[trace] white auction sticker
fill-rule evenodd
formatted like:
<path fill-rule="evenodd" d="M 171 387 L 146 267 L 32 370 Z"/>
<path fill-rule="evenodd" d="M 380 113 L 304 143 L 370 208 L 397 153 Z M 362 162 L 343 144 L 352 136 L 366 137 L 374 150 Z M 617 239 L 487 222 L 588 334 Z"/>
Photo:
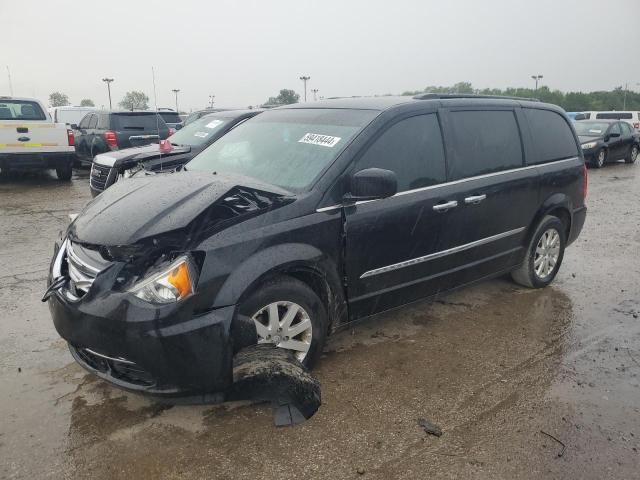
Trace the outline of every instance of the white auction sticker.
<path fill-rule="evenodd" d="M 194 133 L 194 136 L 202 138 L 208 137 L 207 136 L 210 134 L 207 132 L 198 132 Z"/>
<path fill-rule="evenodd" d="M 311 133 L 306 133 L 297 143 L 304 143 L 323 146 L 328 147 L 334 147 L 341 139 L 341 137 L 337 137 L 326 135 Z"/>
<path fill-rule="evenodd" d="M 211 129 L 215 128 L 224 122 L 220 120 L 212 120 L 212 121 L 208 123 L 205 127 Z"/>

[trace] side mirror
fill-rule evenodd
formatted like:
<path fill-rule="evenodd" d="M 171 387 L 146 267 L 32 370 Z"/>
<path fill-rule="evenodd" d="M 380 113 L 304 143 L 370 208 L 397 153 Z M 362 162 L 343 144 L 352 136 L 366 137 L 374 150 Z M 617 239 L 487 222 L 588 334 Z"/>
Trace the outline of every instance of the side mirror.
<path fill-rule="evenodd" d="M 175 129 L 176 131 L 181 129 L 183 128 L 183 124 L 179 123 L 175 125 Z"/>
<path fill-rule="evenodd" d="M 78 129 L 78 125 L 76 124 L 72 124 L 71 123 L 70 128 L 76 130 Z"/>
<path fill-rule="evenodd" d="M 391 197 L 397 192 L 397 179 L 396 175 L 393 171 L 377 168 L 368 168 L 357 172 L 350 178 L 350 193 L 347 197 L 352 200 L 370 200 Z"/>

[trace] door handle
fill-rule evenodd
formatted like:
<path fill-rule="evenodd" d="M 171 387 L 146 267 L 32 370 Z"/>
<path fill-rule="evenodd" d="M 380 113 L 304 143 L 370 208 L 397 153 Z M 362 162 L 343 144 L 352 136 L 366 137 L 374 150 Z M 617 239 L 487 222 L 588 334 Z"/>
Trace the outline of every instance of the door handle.
<path fill-rule="evenodd" d="M 486 199 L 486 194 L 481 194 L 483 195 L 477 195 L 466 197 L 464 200 L 466 204 L 478 204 L 482 201 Z"/>
<path fill-rule="evenodd" d="M 454 208 L 458 206 L 458 202 L 456 201 L 450 201 L 448 202 L 434 205 L 432 210 L 439 212 L 444 212 L 450 209 Z"/>

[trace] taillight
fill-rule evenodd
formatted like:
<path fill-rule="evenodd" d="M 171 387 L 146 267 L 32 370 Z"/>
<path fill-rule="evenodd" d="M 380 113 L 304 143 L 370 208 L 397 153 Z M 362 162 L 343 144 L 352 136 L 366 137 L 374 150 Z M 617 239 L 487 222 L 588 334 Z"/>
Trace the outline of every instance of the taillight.
<path fill-rule="evenodd" d="M 169 127 L 169 136 L 170 136 L 176 133 L 176 129 L 175 128 Z"/>
<path fill-rule="evenodd" d="M 635 122 L 634 124 L 633 122 L 633 126 L 636 130 L 640 130 L 640 122 Z"/>
<path fill-rule="evenodd" d="M 74 146 L 75 144 L 75 137 L 72 129 L 67 129 L 68 142 L 68 146 Z"/>
<path fill-rule="evenodd" d="M 583 167 L 583 200 L 586 199 L 588 190 L 588 172 L 586 164 L 584 164 Z"/>
<path fill-rule="evenodd" d="M 104 139 L 109 146 L 113 149 L 118 149 L 117 137 L 115 132 L 111 131 L 105 131 L 103 135 Z"/>

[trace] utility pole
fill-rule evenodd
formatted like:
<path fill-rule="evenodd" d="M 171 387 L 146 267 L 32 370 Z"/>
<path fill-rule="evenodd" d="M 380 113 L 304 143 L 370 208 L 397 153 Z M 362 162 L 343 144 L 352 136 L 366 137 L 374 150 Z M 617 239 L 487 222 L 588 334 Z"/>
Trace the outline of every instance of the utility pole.
<path fill-rule="evenodd" d="M 110 82 L 111 84 L 114 80 L 115 79 L 111 78 L 106 77 L 101 80 L 107 84 L 109 101 L 110 109 L 111 111 L 112 109 L 112 103 L 110 89 Z"/>
<path fill-rule="evenodd" d="M 628 83 L 625 83 L 625 86 L 623 98 L 623 110 L 626 110 L 626 102 L 628 86 Z"/>
<path fill-rule="evenodd" d="M 213 108 L 214 103 L 215 95 L 209 95 L 209 108 Z"/>
<path fill-rule="evenodd" d="M 11 76 L 9 66 L 7 65 L 6 67 L 8 78 L 10 93 L 11 96 L 13 96 L 13 92 Z"/>
<path fill-rule="evenodd" d="M 175 96 L 176 112 L 179 113 L 178 102 L 178 93 L 181 91 L 178 89 L 172 89 L 172 92 L 174 92 Z"/>
<path fill-rule="evenodd" d="M 317 101 L 317 94 L 319 90 L 316 88 L 315 88 L 311 90 L 314 96 L 314 101 Z"/>
<path fill-rule="evenodd" d="M 531 78 L 535 80 L 535 90 L 537 93 L 538 85 L 538 81 L 542 79 L 543 77 L 544 76 L 539 74 L 537 75 L 532 75 Z"/>
<path fill-rule="evenodd" d="M 307 75 L 307 76 L 304 75 L 298 78 L 303 81 L 304 85 L 304 98 L 305 104 L 307 101 L 307 83 L 310 79 L 311 77 Z"/>

